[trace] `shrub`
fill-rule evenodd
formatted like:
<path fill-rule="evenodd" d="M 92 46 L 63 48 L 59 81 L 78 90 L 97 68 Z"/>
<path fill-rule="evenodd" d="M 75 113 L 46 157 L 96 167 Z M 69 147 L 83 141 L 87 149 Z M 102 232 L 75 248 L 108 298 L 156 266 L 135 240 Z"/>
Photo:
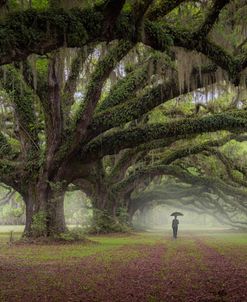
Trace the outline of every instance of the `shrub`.
<path fill-rule="evenodd" d="M 40 237 L 45 235 L 46 233 L 46 219 L 47 221 L 46 213 L 43 211 L 39 211 L 39 212 L 33 215 L 33 219 L 31 227 L 33 237 Z"/>
<path fill-rule="evenodd" d="M 85 241 L 85 234 L 83 229 L 81 228 L 75 228 L 71 230 L 67 230 L 66 232 L 55 235 L 55 237 L 54 237 L 56 240 L 69 242 L 80 241 Z"/>
<path fill-rule="evenodd" d="M 91 225 L 87 231 L 90 233 L 98 233 L 96 234 L 103 233 L 126 232 L 130 232 L 130 227 L 128 226 L 127 221 L 126 210 L 125 212 L 120 209 L 117 213 L 116 217 L 112 217 L 106 210 L 102 210 L 94 209 L 94 212 Z"/>

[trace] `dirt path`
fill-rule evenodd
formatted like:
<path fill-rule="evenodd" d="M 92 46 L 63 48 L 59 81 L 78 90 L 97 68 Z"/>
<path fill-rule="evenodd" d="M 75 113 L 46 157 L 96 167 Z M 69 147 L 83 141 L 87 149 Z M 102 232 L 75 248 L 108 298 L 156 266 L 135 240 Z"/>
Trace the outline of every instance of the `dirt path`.
<path fill-rule="evenodd" d="M 225 301 L 234 302 L 247 301 L 247 267 L 243 265 L 243 266 L 234 259 L 237 255 L 234 255 L 234 251 L 230 256 L 224 256 L 211 247 L 206 244 L 201 240 L 197 240 L 197 245 L 203 256 L 203 261 L 205 266 L 204 279 L 204 290 L 207 294 L 204 296 L 202 301 Z"/>
<path fill-rule="evenodd" d="M 34 301 L 51 302 L 61 301 L 90 302 L 138 302 L 200 302 L 239 302 L 247 301 L 247 267 L 234 260 L 234 253 L 230 257 L 221 255 L 205 241 L 188 236 L 174 241 L 169 239 L 152 245 L 146 245 L 126 246 L 68 263 L 64 262 L 57 262 L 41 264 L 31 264 L 16 262 L 0 262 L 0 302 Z"/>

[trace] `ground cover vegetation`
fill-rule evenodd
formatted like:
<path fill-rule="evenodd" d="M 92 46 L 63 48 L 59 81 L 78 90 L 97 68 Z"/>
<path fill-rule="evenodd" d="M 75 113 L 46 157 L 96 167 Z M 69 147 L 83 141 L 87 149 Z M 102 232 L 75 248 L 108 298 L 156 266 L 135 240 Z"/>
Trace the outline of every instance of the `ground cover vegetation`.
<path fill-rule="evenodd" d="M 1 279 L 0 292 L 1 301 L 85 301 L 166 301 L 224 301 L 228 302 L 245 300 L 247 295 L 245 283 L 246 279 L 246 265 L 247 242 L 246 233 L 213 233 L 191 232 L 191 233 L 182 234 L 175 242 L 168 233 L 163 234 L 142 233 L 120 236 L 94 236 L 90 238 L 96 243 L 92 244 L 76 244 L 53 246 L 47 245 L 1 245 L 0 250 Z M 4 239 L 0 234 L 0 240 Z"/>

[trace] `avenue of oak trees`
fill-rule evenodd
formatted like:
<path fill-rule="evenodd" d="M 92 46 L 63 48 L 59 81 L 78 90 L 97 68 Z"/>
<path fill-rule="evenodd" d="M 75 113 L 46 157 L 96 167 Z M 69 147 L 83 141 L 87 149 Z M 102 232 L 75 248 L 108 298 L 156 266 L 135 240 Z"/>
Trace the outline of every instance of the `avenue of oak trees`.
<path fill-rule="evenodd" d="M 105 210 L 112 217 L 116 216 L 118 208 L 125 208 L 131 218 L 137 209 L 154 202 L 170 201 L 169 190 L 164 193 L 164 175 L 187 185 L 184 190 L 177 188 L 177 194 L 181 193 L 181 205 L 187 205 L 198 211 L 206 211 L 214 215 L 221 212 L 226 222 L 234 225 L 245 225 L 235 217 L 246 215 L 246 170 L 221 152 L 220 147 L 231 140 L 244 141 L 247 124 L 247 118 L 244 103 L 239 94 L 226 106 L 216 110 L 199 103 L 194 104 L 194 111 L 189 113 L 164 112 L 165 120 L 159 123 L 150 122 L 150 113 L 159 106 L 185 94 L 199 89 L 204 92 L 214 86 L 216 95 L 230 85 L 242 90 L 246 85 L 245 72 L 247 65 L 245 13 L 247 8 L 245 1 L 170 1 L 164 0 L 122 1 L 58 1 L 39 1 L 40 8 L 35 1 L 23 1 L 20 7 L 10 1 L 0 1 L 2 15 L 0 23 L 1 130 L 0 135 L 0 181 L 21 194 L 26 205 L 26 220 L 25 235 L 30 236 L 51 236 L 66 230 L 64 215 L 64 196 L 69 186 L 76 186 L 90 196 L 94 209 Z M 215 157 L 228 177 L 207 175 L 203 168 L 196 175 L 189 172 L 188 167 L 200 168 L 201 160 L 194 161 L 191 155 Z M 212 133 L 211 137 L 202 141 L 197 137 L 205 133 Z M 37 235 L 35 227 L 37 220 L 43 226 Z M 189 203 L 185 197 L 192 196 Z M 232 172 L 237 170 L 241 177 Z M 213 134 L 220 131 L 220 137 Z"/>

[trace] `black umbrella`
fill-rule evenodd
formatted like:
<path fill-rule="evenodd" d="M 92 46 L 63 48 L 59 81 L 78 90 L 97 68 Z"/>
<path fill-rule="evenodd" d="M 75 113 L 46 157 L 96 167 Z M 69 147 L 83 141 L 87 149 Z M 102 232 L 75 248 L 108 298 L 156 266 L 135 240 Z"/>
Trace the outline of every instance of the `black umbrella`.
<path fill-rule="evenodd" d="M 182 216 L 184 215 L 180 212 L 174 212 L 169 216 Z"/>

